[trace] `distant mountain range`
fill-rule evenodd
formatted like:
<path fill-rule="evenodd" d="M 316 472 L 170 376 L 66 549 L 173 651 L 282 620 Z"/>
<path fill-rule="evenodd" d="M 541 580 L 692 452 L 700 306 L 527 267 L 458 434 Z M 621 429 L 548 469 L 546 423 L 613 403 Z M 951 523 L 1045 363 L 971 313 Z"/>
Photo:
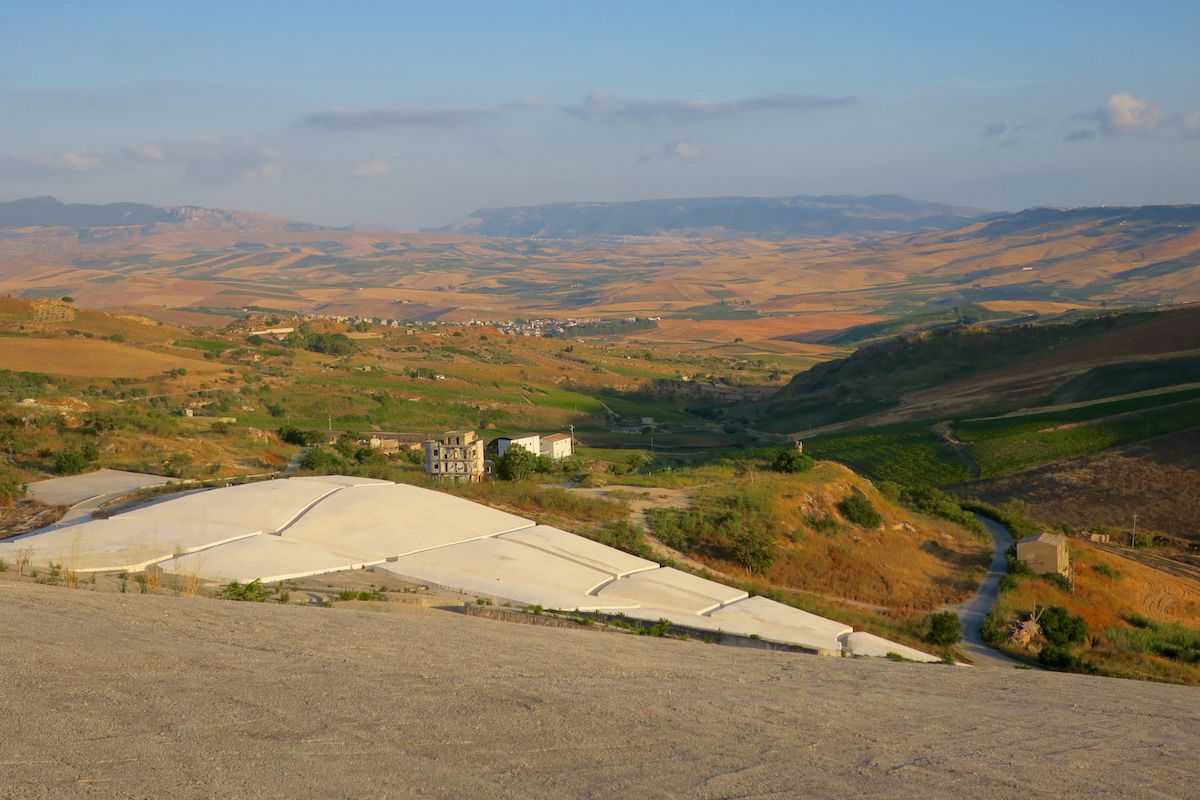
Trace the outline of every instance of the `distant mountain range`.
<path fill-rule="evenodd" d="M 445 227 L 422 229 L 426 232 L 458 233 L 511 238 L 573 239 L 621 237 L 671 237 L 725 239 L 755 238 L 773 241 L 789 239 L 837 236 L 872 236 L 926 232 L 955 228 L 1003 215 L 982 209 L 959 207 L 904 198 L 896 195 L 863 196 L 800 196 L 777 198 L 737 197 L 690 198 L 606 203 L 557 203 L 527 207 L 480 209 L 464 220 Z"/>
<path fill-rule="evenodd" d="M 162 207 L 136 203 L 88 204 L 65 204 L 50 196 L 41 196 L 0 203 L 0 237 L 21 240 L 40 240 L 69 239 L 82 242 L 129 239 L 174 231 L 212 231 L 273 232 L 329 230 L 323 226 L 302 223 L 262 214 L 190 206 Z"/>

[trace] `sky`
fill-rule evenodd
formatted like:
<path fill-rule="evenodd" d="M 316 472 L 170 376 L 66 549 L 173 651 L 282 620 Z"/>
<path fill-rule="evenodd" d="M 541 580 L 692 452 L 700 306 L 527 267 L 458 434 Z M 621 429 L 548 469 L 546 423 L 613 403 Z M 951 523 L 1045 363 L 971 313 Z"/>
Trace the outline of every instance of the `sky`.
<path fill-rule="evenodd" d="M 50 194 L 65 202 L 134 202 L 241 209 L 328 225 L 377 224 L 404 230 L 453 223 L 476 209 L 569 201 L 616 201 L 674 197 L 891 194 L 984 209 L 1200 202 L 1200 2 L 1018 1 L 1001 4 L 926 1 L 792 2 L 406 2 L 323 4 L 304 2 L 110 3 L 0 0 L 0 200 Z"/>

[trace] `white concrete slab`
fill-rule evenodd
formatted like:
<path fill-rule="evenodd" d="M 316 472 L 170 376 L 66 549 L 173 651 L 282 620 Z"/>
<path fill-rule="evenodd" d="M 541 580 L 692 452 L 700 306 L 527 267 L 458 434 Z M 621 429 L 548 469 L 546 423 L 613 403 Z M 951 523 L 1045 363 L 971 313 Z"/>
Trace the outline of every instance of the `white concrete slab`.
<path fill-rule="evenodd" d="M 527 547 L 563 558 L 569 561 L 602 571 L 614 578 L 659 568 L 658 564 L 568 532 L 548 526 L 539 525 L 534 527 L 501 535 L 501 539 L 519 543 Z"/>
<path fill-rule="evenodd" d="M 665 618 L 675 624 L 715 633 L 735 634 L 780 644 L 798 646 L 830 655 L 840 655 L 843 648 L 838 639 L 810 630 L 788 630 L 737 620 L 720 620 L 707 616 L 694 615 L 667 608 L 642 607 L 619 612 L 630 618 L 652 622 Z"/>
<path fill-rule="evenodd" d="M 345 549 L 331 548 L 305 542 L 284 539 L 274 535 L 259 535 L 160 562 L 158 566 L 170 574 L 195 575 L 206 581 L 225 583 L 234 580 L 245 583 L 259 578 L 264 584 L 351 569 L 358 569 L 379 562 L 380 556 Z"/>
<path fill-rule="evenodd" d="M 602 611 L 611 612 L 632 610 L 635 605 L 618 599 L 608 599 L 496 577 L 492 578 L 426 565 L 397 561 L 374 566 L 376 574 L 386 574 L 438 588 L 461 592 L 470 597 L 484 597 L 500 603 L 507 602 L 517 606 L 541 605 L 545 609 L 568 611 Z"/>
<path fill-rule="evenodd" d="M 130 493 L 142 488 L 176 482 L 176 480 L 162 476 L 116 470 L 103 469 L 94 472 L 34 482 L 28 485 L 28 496 L 51 505 L 72 505 L 100 495 Z"/>
<path fill-rule="evenodd" d="M 347 488 L 327 481 L 312 481 L 301 479 L 280 479 L 186 493 L 137 508 L 116 516 L 129 519 L 195 521 L 242 525 L 266 532 L 276 532 L 290 524 L 313 504 L 335 492 L 348 490 Z"/>
<path fill-rule="evenodd" d="M 384 485 L 394 485 L 392 481 L 362 477 L 341 475 L 326 475 L 322 476 L 310 476 L 289 478 L 293 481 L 325 483 L 341 486 L 361 486 Z"/>
<path fill-rule="evenodd" d="M 444 493 L 403 484 L 346 487 L 323 500 L 282 532 L 282 537 L 340 548 L 349 548 L 391 556 L 399 556 L 470 540 L 488 537 L 534 526 L 531 521 Z"/>
<path fill-rule="evenodd" d="M 170 557 L 176 553 L 186 553 L 256 535 L 260 532 L 252 528 L 209 522 L 129 519 L 120 516 L 105 520 L 97 520 L 48 531 L 33 533 L 0 543 L 0 557 L 13 564 L 19 551 L 28 550 L 33 567 L 44 567 L 51 563 L 59 564 L 79 572 L 91 572 L 121 570 L 140 571 L 150 564 Z"/>
<path fill-rule="evenodd" d="M 851 626 L 812 614 L 760 596 L 755 596 L 728 604 L 710 613 L 711 618 L 724 622 L 742 622 L 779 630 L 817 633 L 832 640 L 854 631 Z"/>
<path fill-rule="evenodd" d="M 602 588 L 598 594 L 602 597 L 627 600 L 643 606 L 670 609 L 698 615 L 711 611 L 725 604 L 749 597 L 747 592 L 729 587 L 670 568 L 661 568 L 657 570 L 638 573 L 618 580 Z"/>
<path fill-rule="evenodd" d="M 395 568 L 418 574 L 425 568 L 447 569 L 470 575 L 526 583 L 531 586 L 549 588 L 587 595 L 614 578 L 610 573 L 577 563 L 547 552 L 498 538 L 487 538 L 424 551 L 401 557 L 395 563 Z"/>
<path fill-rule="evenodd" d="M 869 633 L 860 631 L 848 634 L 840 638 L 845 651 L 854 656 L 867 657 L 886 657 L 889 652 L 893 652 L 905 658 L 920 662 L 931 663 L 937 662 L 942 659 L 924 652 L 887 640 Z"/>

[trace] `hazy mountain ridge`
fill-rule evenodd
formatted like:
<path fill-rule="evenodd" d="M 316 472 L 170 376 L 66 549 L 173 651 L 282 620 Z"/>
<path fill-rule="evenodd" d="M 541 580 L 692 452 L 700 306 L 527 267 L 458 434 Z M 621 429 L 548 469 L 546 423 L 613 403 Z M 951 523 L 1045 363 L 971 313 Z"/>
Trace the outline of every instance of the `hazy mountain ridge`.
<path fill-rule="evenodd" d="M 422 229 L 428 232 L 459 233 L 511 238 L 576 239 L 615 236 L 665 236 L 718 239 L 753 238 L 772 240 L 837 236 L 872 236 L 926 232 L 960 227 L 998 216 L 995 212 L 909 199 L 895 195 L 855 196 L 800 196 L 777 198 L 741 197 L 689 198 L 606 203 L 556 203 L 525 207 L 479 209 L 466 219 L 445 227 Z"/>
<path fill-rule="evenodd" d="M 161 207 L 141 203 L 83 204 L 65 204 L 50 195 L 0 202 L 0 237 L 12 240 L 51 242 L 66 238 L 81 242 L 129 239 L 176 231 L 294 232 L 328 230 L 325 226 L 303 223 L 263 214 L 221 209 L 209 209 L 195 206 Z"/>

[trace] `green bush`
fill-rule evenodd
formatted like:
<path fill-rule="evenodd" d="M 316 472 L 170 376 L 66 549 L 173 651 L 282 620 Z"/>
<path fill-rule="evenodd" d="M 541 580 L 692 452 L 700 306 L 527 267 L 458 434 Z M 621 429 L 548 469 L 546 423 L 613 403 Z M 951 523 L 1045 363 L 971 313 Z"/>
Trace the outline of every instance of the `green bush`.
<path fill-rule="evenodd" d="M 1071 583 L 1067 577 L 1057 572 L 1050 572 L 1042 574 L 1041 578 L 1065 593 L 1070 593 L 1072 589 Z"/>
<path fill-rule="evenodd" d="M 1017 590 L 1022 582 L 1018 576 L 1011 574 L 1007 574 L 1001 577 L 998 586 L 998 590 L 1000 594 L 1007 594 Z"/>
<path fill-rule="evenodd" d="M 346 474 L 350 469 L 349 463 L 337 455 L 318 447 L 314 447 L 301 458 L 300 466 L 305 469 L 320 474 Z"/>
<path fill-rule="evenodd" d="M 929 615 L 930 628 L 925 638 L 928 643 L 942 647 L 949 647 L 961 641 L 961 620 L 954 611 L 944 611 Z"/>
<path fill-rule="evenodd" d="M 1101 563 L 1092 566 L 1093 572 L 1106 578 L 1115 580 L 1121 577 L 1120 573 L 1108 565 Z"/>
<path fill-rule="evenodd" d="M 1038 576 L 1034 570 L 1014 555 L 1008 554 L 1006 557 L 1008 574 L 1018 578 L 1033 578 Z"/>
<path fill-rule="evenodd" d="M 293 426 L 285 425 L 279 429 L 278 434 L 284 442 L 295 445 L 306 446 L 312 446 L 326 442 L 327 436 L 320 431 L 312 430 L 302 430 Z"/>
<path fill-rule="evenodd" d="M 1086 624 L 1082 617 L 1070 615 L 1065 607 L 1053 606 L 1043 610 L 1038 618 L 1038 626 L 1042 636 L 1046 639 L 1048 644 L 1060 647 L 1065 647 L 1084 642 L 1088 633 Z"/>
<path fill-rule="evenodd" d="M 811 470 L 816 464 L 813 458 L 795 450 L 784 449 L 776 456 L 772 463 L 772 469 L 784 473 L 798 473 Z"/>
<path fill-rule="evenodd" d="M 884 521 L 866 497 L 857 493 L 853 493 L 837 504 L 838 512 L 848 521 L 866 528 L 876 528 Z"/>
<path fill-rule="evenodd" d="M 1038 655 L 1038 659 L 1041 664 L 1049 668 L 1062 671 L 1086 674 L 1101 675 L 1106 673 L 1091 662 L 1073 654 L 1068 648 L 1058 645 L 1048 644 L 1042 647 Z"/>
<path fill-rule="evenodd" d="M 981 637 L 986 644 L 992 647 L 996 647 L 1004 642 L 1005 632 L 1003 625 L 994 613 L 987 615 L 981 628 Z"/>
<path fill-rule="evenodd" d="M 82 473 L 91 466 L 93 459 L 80 449 L 69 448 L 58 452 L 54 458 L 55 471 L 62 475 L 73 475 Z"/>
<path fill-rule="evenodd" d="M 827 514 L 821 517 L 809 516 L 805 517 L 805 524 L 816 532 L 824 534 L 835 532 L 841 526 L 836 518 Z"/>
<path fill-rule="evenodd" d="M 236 601 L 255 602 L 263 602 L 267 599 L 268 593 L 266 587 L 262 586 L 258 578 L 244 585 L 236 581 L 231 581 L 219 596 L 223 599 Z"/>

